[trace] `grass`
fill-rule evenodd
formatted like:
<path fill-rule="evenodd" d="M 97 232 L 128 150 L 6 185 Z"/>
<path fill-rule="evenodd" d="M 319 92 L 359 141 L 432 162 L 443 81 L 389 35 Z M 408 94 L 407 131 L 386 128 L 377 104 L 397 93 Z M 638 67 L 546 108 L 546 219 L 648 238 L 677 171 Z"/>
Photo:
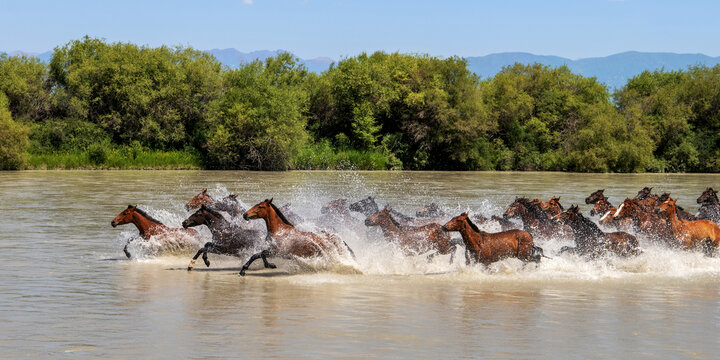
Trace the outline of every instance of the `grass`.
<path fill-rule="evenodd" d="M 197 154 L 186 151 L 164 151 L 143 149 L 141 150 L 122 147 L 112 149 L 99 150 L 74 151 L 35 154 L 34 152 L 27 155 L 26 169 L 202 169 L 201 160 Z"/>
<path fill-rule="evenodd" d="M 373 150 L 339 149 L 334 149 L 326 142 L 319 143 L 310 145 L 301 150 L 291 163 L 291 168 L 297 170 L 377 170 L 402 169 L 402 164 L 391 155 L 387 155 L 381 151 Z"/>

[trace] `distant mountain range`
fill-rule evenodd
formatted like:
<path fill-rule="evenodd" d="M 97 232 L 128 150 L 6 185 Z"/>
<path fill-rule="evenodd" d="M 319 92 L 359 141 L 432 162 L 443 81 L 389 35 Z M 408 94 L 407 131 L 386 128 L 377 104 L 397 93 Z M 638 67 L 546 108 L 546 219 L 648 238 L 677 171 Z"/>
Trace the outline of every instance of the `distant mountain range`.
<path fill-rule="evenodd" d="M 703 65 L 712 66 L 720 64 L 720 57 L 712 57 L 701 54 L 654 53 L 630 51 L 603 57 L 587 58 L 575 60 L 554 56 L 535 55 L 529 53 L 515 52 L 499 53 L 476 57 L 467 57 L 468 68 L 483 78 L 491 77 L 501 70 L 503 66 L 511 65 L 517 62 L 524 64 L 538 63 L 554 67 L 566 65 L 575 73 L 588 77 L 595 77 L 612 88 L 618 88 L 624 85 L 628 79 L 646 70 L 682 70 L 694 65 Z M 257 59 L 262 60 L 277 54 L 284 50 L 266 51 L 256 51 L 245 53 L 232 48 L 206 50 L 225 65 L 233 68 Z M 327 70 L 335 60 L 325 57 L 301 60 L 308 70 L 318 73 Z M 8 53 L 12 55 L 19 55 L 23 54 L 37 57 L 42 61 L 48 62 L 53 52 L 31 53 L 17 51 Z"/>

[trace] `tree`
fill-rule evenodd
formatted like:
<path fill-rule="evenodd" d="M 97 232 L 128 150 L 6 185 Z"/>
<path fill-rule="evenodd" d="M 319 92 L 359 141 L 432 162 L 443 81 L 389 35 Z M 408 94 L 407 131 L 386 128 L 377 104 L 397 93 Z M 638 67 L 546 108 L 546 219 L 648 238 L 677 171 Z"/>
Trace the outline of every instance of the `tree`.
<path fill-rule="evenodd" d="M 20 123 L 15 122 L 12 118 L 9 108 L 9 101 L 6 95 L 0 91 L 0 170 L 11 170 L 20 169 L 24 166 L 25 160 L 25 156 L 24 152 L 27 147 L 29 142 L 28 137 L 28 129 Z"/>

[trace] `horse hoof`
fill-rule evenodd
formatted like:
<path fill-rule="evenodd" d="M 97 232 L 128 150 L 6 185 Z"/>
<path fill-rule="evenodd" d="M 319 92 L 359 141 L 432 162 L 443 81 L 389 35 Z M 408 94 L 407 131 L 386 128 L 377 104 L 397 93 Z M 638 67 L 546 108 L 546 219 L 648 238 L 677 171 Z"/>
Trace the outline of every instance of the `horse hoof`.
<path fill-rule="evenodd" d="M 268 263 L 267 268 L 269 268 L 274 269 L 278 267 L 274 264 L 270 263 Z"/>
<path fill-rule="evenodd" d="M 205 262 L 207 268 L 208 267 L 210 266 L 210 261 L 208 260 L 203 261 Z"/>
<path fill-rule="evenodd" d="M 193 267 L 192 266 L 188 266 L 187 271 L 192 271 L 193 269 Z"/>
<path fill-rule="evenodd" d="M 123 250 L 127 258 L 129 259 L 131 258 L 131 254 L 126 250 Z"/>
<path fill-rule="evenodd" d="M 246 276 L 245 275 L 245 270 L 241 270 L 238 275 L 242 277 Z"/>

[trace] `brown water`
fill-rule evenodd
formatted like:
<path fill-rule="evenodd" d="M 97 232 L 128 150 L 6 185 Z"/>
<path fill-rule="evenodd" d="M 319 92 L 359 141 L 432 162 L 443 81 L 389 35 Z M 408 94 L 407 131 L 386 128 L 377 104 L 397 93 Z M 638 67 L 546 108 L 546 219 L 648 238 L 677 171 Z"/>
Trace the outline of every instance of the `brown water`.
<path fill-rule="evenodd" d="M 614 204 L 649 184 L 656 192 L 671 191 L 686 209 L 696 210 L 695 200 L 706 186 L 719 187 L 717 175 L 589 175 L 544 173 L 352 172 L 238 172 L 48 171 L 0 173 L 0 274 L 0 358 L 132 358 L 316 358 L 320 357 L 509 358 L 689 358 L 712 359 L 720 357 L 720 260 L 697 253 L 666 249 L 641 241 L 645 254 L 633 259 L 612 258 L 590 261 L 554 253 L 567 242 L 551 240 L 541 244 L 553 259 L 526 266 L 510 259 L 487 268 L 449 262 L 445 255 L 428 264 L 423 256 L 407 257 L 378 239 L 377 232 L 343 230 L 340 234 L 358 254 L 357 261 L 335 268 L 312 262 L 277 261 L 278 270 L 255 270 L 242 279 L 236 275 L 244 259 L 211 255 L 212 266 L 187 273 L 188 254 L 154 256 L 135 246 L 137 260 L 125 260 L 121 246 L 138 232 L 130 225 L 113 230 L 108 222 L 129 204 L 136 204 L 168 224 L 176 226 L 189 214 L 181 206 L 204 186 L 216 197 L 232 192 L 249 205 L 271 196 L 280 204 L 290 202 L 304 217 L 316 217 L 323 202 L 343 196 L 353 200 L 372 195 L 406 213 L 433 200 L 452 213 L 468 210 L 491 214 L 500 212 L 518 195 L 544 198 L 559 194 L 564 205 L 578 203 L 585 214 L 590 209 L 582 200 L 591 192 L 603 187 Z"/>

